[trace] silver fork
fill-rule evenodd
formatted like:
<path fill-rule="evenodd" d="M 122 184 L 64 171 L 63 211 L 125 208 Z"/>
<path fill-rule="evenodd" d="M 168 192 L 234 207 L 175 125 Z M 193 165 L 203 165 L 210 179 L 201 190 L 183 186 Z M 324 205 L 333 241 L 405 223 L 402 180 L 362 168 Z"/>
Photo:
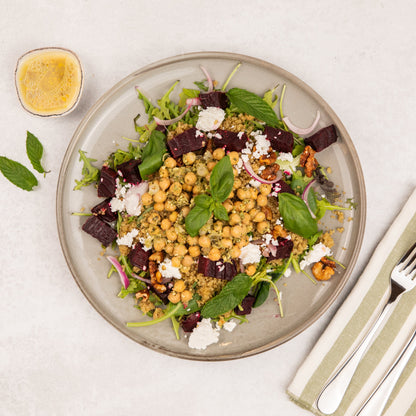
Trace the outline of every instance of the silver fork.
<path fill-rule="evenodd" d="M 364 338 L 354 351 L 349 356 L 334 376 L 330 379 L 321 392 L 317 400 L 317 408 L 324 414 L 331 414 L 335 412 L 342 400 L 358 365 L 364 353 L 371 342 L 380 325 L 391 312 L 395 304 L 402 294 L 412 289 L 416 286 L 416 242 L 399 261 L 392 271 L 390 279 L 391 289 L 391 295 L 379 316 Z"/>

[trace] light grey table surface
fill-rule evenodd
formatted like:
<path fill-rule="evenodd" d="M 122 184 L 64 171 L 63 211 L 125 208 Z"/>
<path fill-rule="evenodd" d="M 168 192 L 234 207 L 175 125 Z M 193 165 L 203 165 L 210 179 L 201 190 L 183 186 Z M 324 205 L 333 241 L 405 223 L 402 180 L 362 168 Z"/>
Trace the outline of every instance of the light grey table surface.
<path fill-rule="evenodd" d="M 250 1 L 96 1 L 0 1 L 0 154 L 27 164 L 25 149 L 26 129 L 40 137 L 45 149 L 44 163 L 51 172 L 44 178 L 38 175 L 40 186 L 34 192 L 25 192 L 13 186 L 0 175 L 0 415 L 155 415 L 162 412 L 173 415 L 270 415 L 305 416 L 309 413 L 290 402 L 284 392 L 299 366 L 355 282 L 379 240 L 416 184 L 415 156 L 416 84 L 416 4 L 412 1 L 285 1 L 267 0 L 257 3 Z M 337 302 L 312 326 L 294 339 L 268 352 L 242 360 L 214 363 L 185 361 L 165 356 L 142 347 L 119 333 L 94 310 L 77 287 L 66 265 L 58 239 L 55 217 L 55 199 L 59 168 L 71 136 L 84 115 L 99 97 L 118 81 L 142 66 L 163 58 L 189 52 L 210 50 L 233 52 L 249 55 L 277 64 L 305 81 L 327 101 L 341 119 L 352 137 L 361 161 L 366 181 L 368 204 L 367 225 L 361 252 L 352 276 Z M 18 57 L 28 50 L 45 46 L 61 46 L 74 50 L 81 58 L 85 71 L 85 88 L 79 107 L 67 117 L 44 119 L 31 116 L 20 107 L 14 87 L 13 72 Z"/>

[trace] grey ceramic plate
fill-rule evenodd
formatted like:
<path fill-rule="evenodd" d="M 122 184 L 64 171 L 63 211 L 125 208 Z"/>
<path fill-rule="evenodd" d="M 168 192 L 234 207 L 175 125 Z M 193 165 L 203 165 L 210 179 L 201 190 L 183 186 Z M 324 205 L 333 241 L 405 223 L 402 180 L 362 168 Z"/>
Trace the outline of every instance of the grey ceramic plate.
<path fill-rule="evenodd" d="M 294 337 L 318 319 L 337 297 L 350 275 L 357 258 L 363 237 L 366 207 L 364 183 L 360 164 L 350 137 L 338 117 L 320 96 L 296 77 L 275 65 L 250 57 L 228 53 L 202 52 L 173 57 L 148 66 L 132 74 L 117 84 L 98 101 L 84 118 L 75 133 L 65 155 L 61 169 L 57 192 L 57 219 L 59 235 L 66 260 L 75 280 L 84 294 L 97 311 L 117 329 L 138 343 L 163 353 L 182 358 L 201 360 L 222 360 L 246 357 L 273 348 Z M 145 319 L 135 307 L 133 298 L 120 299 L 116 296 L 121 286 L 117 275 L 107 279 L 109 264 L 100 254 L 101 248 L 99 243 L 80 229 L 86 217 L 70 216 L 83 207 L 89 209 L 98 202 L 94 187 L 86 188 L 82 191 L 73 191 L 75 180 L 81 177 L 78 149 L 82 149 L 101 163 L 118 145 L 124 149 L 128 144 L 121 136 L 136 138 L 133 119 L 138 113 L 145 114 L 143 106 L 137 98 L 135 86 L 139 85 L 141 90 L 154 101 L 162 95 L 175 80 L 182 80 L 177 91 L 184 87 L 193 88 L 193 82 L 204 78 L 198 65 L 203 65 L 221 85 L 239 61 L 243 64 L 228 87 L 237 86 L 261 94 L 278 84 L 287 86 L 284 104 L 284 111 L 296 125 L 305 126 L 310 124 L 319 108 L 321 114 L 320 127 L 334 123 L 340 134 L 338 142 L 319 154 L 318 160 L 323 164 L 332 168 L 332 178 L 347 197 L 353 197 L 358 207 L 353 211 L 354 220 L 344 222 L 344 232 L 335 234 L 336 244 L 333 256 L 347 266 L 346 270 L 336 275 L 327 283 L 314 285 L 303 275 L 293 275 L 278 281 L 283 293 L 284 319 L 276 318 L 277 306 L 271 295 L 267 302 L 248 316 L 250 322 L 239 326 L 232 332 L 221 331 L 220 342 L 202 351 L 189 349 L 186 337 L 178 341 L 175 337 L 169 320 L 154 326 L 142 328 L 126 328 L 126 322 Z M 328 215 L 324 225 L 330 228 L 341 225 Z M 147 122 L 143 115 L 141 122 Z"/>

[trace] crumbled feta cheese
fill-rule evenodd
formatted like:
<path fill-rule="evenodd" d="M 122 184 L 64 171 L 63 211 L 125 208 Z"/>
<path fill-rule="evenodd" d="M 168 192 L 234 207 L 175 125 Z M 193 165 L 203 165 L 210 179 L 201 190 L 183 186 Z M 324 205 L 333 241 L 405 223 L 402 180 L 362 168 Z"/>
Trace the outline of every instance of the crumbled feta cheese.
<path fill-rule="evenodd" d="M 219 330 L 213 327 L 211 323 L 211 319 L 204 318 L 197 325 L 190 335 L 188 345 L 191 348 L 202 350 L 206 349 L 206 347 L 210 345 L 218 342 L 219 336 Z"/>
<path fill-rule="evenodd" d="M 254 138 L 256 142 L 255 147 L 256 145 L 256 150 L 252 153 L 254 158 L 258 159 L 259 158 L 263 155 L 267 155 L 270 147 L 270 141 L 268 140 L 266 135 L 258 134 L 254 136 Z"/>
<path fill-rule="evenodd" d="M 196 138 L 201 137 L 205 136 L 204 135 L 201 131 L 197 130 L 196 129 L 195 136 Z"/>
<path fill-rule="evenodd" d="M 146 239 L 140 236 L 139 241 L 142 245 L 142 247 L 144 251 L 148 251 L 152 249 L 152 245 L 150 241 L 150 239 Z"/>
<path fill-rule="evenodd" d="M 278 225 L 282 225 L 283 223 L 282 222 L 282 218 L 277 218 L 275 224 Z"/>
<path fill-rule="evenodd" d="M 256 263 L 260 261 L 262 255 L 259 246 L 251 243 L 249 243 L 249 244 L 241 249 L 241 253 L 240 258 L 241 259 L 243 264 Z"/>
<path fill-rule="evenodd" d="M 182 277 L 180 272 L 179 269 L 173 266 L 172 263 L 171 259 L 167 258 L 161 263 L 160 262 L 158 269 L 164 278 L 175 278 L 179 279 Z"/>
<path fill-rule="evenodd" d="M 199 113 L 198 120 L 196 126 L 198 130 L 206 131 L 210 131 L 218 129 L 225 117 L 225 112 L 223 109 L 216 107 L 209 107 Z"/>
<path fill-rule="evenodd" d="M 237 322 L 233 321 L 235 320 L 231 320 L 226 322 L 223 324 L 223 327 L 226 331 L 231 332 L 234 330 L 237 325 Z"/>
<path fill-rule="evenodd" d="M 241 139 L 243 137 L 244 133 L 243 131 L 239 132 L 237 135 L 238 139 Z"/>
<path fill-rule="evenodd" d="M 292 271 L 290 268 L 287 268 L 284 273 L 284 275 L 283 273 L 284 277 L 289 277 L 291 275 Z"/>
<path fill-rule="evenodd" d="M 260 182 L 253 178 L 253 179 L 250 180 L 249 185 L 250 185 L 255 188 L 259 188 L 261 186 L 261 182 Z"/>
<path fill-rule="evenodd" d="M 134 238 L 135 237 L 138 235 L 138 229 L 133 229 L 133 230 L 129 232 L 122 237 L 117 238 L 117 241 L 116 241 L 118 245 L 124 245 L 130 247 L 132 247 Z"/>
<path fill-rule="evenodd" d="M 110 203 L 111 210 L 112 212 L 121 211 L 126 211 L 130 215 L 139 216 L 142 210 L 141 197 L 144 189 L 143 184 L 136 185 L 126 184 L 121 183 L 117 177 L 116 183 L 117 187 L 116 188 L 115 197 L 113 197 Z"/>
<path fill-rule="evenodd" d="M 293 162 L 293 157 L 292 153 L 288 153 L 280 152 L 276 160 L 283 161 Z"/>
<path fill-rule="evenodd" d="M 302 270 L 307 266 L 309 265 L 317 262 L 323 257 L 332 255 L 332 253 L 331 249 L 326 246 L 322 243 L 316 243 L 312 248 L 307 254 L 303 260 L 301 261 L 299 265 Z"/>

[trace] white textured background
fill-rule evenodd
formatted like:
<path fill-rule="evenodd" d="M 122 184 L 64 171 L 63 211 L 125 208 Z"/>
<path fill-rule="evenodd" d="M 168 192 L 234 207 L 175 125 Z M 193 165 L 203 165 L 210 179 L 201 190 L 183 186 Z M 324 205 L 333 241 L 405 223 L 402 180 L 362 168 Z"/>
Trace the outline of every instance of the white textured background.
<path fill-rule="evenodd" d="M 40 186 L 30 193 L 16 188 L 0 176 L 0 415 L 154 415 L 162 412 L 174 415 L 270 415 L 303 416 L 309 414 L 286 399 L 285 390 L 293 375 L 359 274 L 378 241 L 416 184 L 415 162 L 416 64 L 416 4 L 413 0 L 384 1 L 368 0 L 334 1 L 264 0 L 256 6 L 254 1 L 197 1 L 93 1 L 85 0 L 59 1 L 0 0 L 0 153 L 28 165 L 25 150 L 26 129 L 38 136 L 45 148 L 44 165 L 52 171 L 45 179 L 38 174 Z M 237 52 L 270 61 L 293 73 L 307 83 L 325 99 L 340 117 L 355 143 L 366 179 L 368 206 L 367 226 L 362 250 L 351 280 L 338 300 L 322 318 L 299 336 L 276 349 L 244 360 L 216 363 L 191 362 L 168 357 L 146 349 L 123 336 L 99 316 L 83 296 L 67 269 L 59 244 L 55 222 L 55 192 L 61 160 L 74 130 L 90 106 L 115 83 L 140 67 L 157 60 L 181 53 L 206 50 Z M 13 73 L 17 58 L 30 49 L 45 46 L 62 46 L 73 50 L 79 55 L 85 70 L 85 87 L 80 106 L 71 114 L 58 120 L 32 117 L 21 109 L 14 90 Z"/>

